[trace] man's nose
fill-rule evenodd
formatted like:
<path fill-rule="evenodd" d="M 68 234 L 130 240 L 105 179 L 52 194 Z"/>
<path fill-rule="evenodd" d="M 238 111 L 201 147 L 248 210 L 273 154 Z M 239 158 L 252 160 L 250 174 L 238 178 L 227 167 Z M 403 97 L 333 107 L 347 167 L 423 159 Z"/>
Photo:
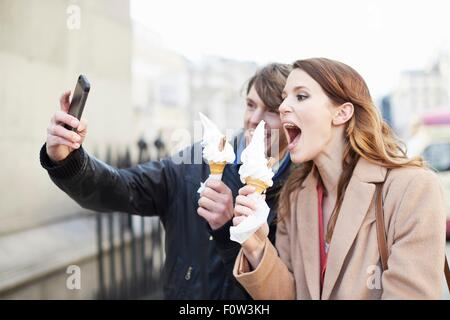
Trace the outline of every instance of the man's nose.
<path fill-rule="evenodd" d="M 250 119 L 251 124 L 255 126 L 256 127 L 263 118 L 264 112 L 258 108 L 253 112 L 253 113 Z"/>

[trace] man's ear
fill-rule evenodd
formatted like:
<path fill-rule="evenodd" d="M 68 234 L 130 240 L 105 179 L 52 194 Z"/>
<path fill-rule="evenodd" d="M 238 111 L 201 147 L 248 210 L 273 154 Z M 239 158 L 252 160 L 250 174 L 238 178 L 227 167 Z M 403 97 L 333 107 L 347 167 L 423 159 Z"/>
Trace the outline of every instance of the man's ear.
<path fill-rule="evenodd" d="M 348 102 L 343 104 L 338 107 L 335 113 L 332 121 L 333 125 L 340 125 L 345 123 L 350 120 L 354 113 L 354 107 L 352 103 Z"/>

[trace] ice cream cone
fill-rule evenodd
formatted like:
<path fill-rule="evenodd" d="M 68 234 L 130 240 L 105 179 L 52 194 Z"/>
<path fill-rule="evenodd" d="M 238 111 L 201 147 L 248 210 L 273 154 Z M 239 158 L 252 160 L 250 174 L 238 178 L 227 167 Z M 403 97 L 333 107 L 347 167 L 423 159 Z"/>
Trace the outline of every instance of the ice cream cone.
<path fill-rule="evenodd" d="M 244 180 L 246 181 L 246 185 L 250 185 L 254 187 L 255 187 L 257 193 L 261 194 L 265 192 L 265 190 L 269 187 L 267 184 L 260 180 L 251 178 L 252 177 L 248 177 Z"/>
<path fill-rule="evenodd" d="M 210 170 L 211 174 L 222 174 L 227 163 L 228 162 L 224 161 L 222 162 L 209 162 Z"/>

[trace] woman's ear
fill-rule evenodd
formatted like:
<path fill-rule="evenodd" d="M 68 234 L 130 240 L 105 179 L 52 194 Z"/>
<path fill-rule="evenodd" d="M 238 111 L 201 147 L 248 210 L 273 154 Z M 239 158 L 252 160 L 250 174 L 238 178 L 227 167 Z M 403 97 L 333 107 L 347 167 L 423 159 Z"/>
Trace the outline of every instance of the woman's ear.
<path fill-rule="evenodd" d="M 345 123 L 349 120 L 350 120 L 353 115 L 354 111 L 354 107 L 352 103 L 348 102 L 347 102 L 338 107 L 332 121 L 333 125 L 340 125 Z"/>

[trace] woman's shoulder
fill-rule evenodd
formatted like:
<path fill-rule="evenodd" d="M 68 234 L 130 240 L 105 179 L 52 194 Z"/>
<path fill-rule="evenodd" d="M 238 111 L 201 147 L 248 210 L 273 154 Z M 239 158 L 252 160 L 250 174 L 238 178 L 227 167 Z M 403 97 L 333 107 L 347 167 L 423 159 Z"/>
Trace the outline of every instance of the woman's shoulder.
<path fill-rule="evenodd" d="M 441 185 L 437 174 L 430 169 L 417 167 L 403 167 L 405 168 L 392 169 L 386 180 L 384 190 L 384 211 L 386 220 L 390 226 L 395 226 L 393 230 L 398 234 L 405 234 L 414 230 L 414 234 L 419 237 L 424 234 L 440 234 L 445 228 L 445 204 Z"/>
<path fill-rule="evenodd" d="M 442 197 L 442 189 L 439 177 L 431 169 L 422 167 L 405 167 L 401 168 L 392 169 L 386 179 L 384 190 L 385 200 L 389 203 L 389 199 L 394 200 L 395 204 L 405 198 L 420 199 L 427 202 L 430 197 Z"/>
<path fill-rule="evenodd" d="M 439 179 L 436 173 L 429 168 L 423 167 L 403 167 L 399 168 L 391 169 L 387 178 L 386 181 L 387 184 L 394 184 L 400 186 L 407 187 L 410 183 L 435 184 L 439 184 Z"/>

